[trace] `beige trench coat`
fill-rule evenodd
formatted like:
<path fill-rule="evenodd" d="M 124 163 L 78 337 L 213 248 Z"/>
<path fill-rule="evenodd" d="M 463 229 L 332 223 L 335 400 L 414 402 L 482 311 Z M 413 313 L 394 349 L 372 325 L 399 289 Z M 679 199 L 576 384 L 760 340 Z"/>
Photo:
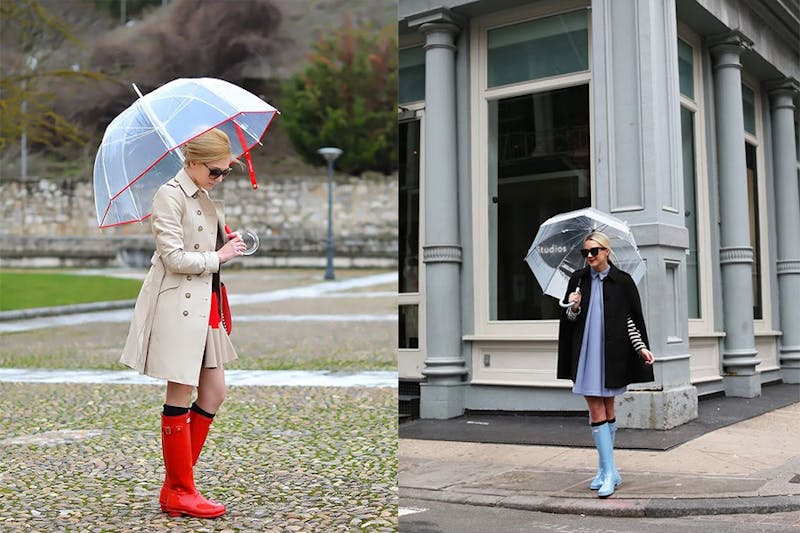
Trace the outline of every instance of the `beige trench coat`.
<path fill-rule="evenodd" d="M 158 189 L 153 200 L 151 227 L 156 243 L 156 249 L 151 260 L 151 265 L 136 302 L 133 318 L 120 362 L 148 376 L 189 385 L 197 386 L 204 354 L 208 329 L 213 273 L 218 272 L 220 265 L 216 250 L 217 235 L 220 231 L 226 242 L 222 203 L 210 199 L 207 193 L 196 185 L 182 169 L 176 176 Z"/>

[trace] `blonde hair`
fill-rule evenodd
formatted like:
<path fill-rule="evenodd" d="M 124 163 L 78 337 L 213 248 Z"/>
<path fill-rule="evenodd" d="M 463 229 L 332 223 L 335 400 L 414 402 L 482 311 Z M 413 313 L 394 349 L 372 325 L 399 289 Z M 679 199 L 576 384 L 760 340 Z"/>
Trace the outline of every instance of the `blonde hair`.
<path fill-rule="evenodd" d="M 610 241 L 608 237 L 605 233 L 598 231 L 594 231 L 584 238 L 584 242 L 591 240 L 597 242 L 607 249 L 611 252 L 611 245 Z"/>
<path fill-rule="evenodd" d="M 187 164 L 190 162 L 201 163 L 206 163 L 223 159 L 233 159 L 230 141 L 228 135 L 219 129 L 214 128 L 196 137 L 184 144 L 181 148 Z"/>

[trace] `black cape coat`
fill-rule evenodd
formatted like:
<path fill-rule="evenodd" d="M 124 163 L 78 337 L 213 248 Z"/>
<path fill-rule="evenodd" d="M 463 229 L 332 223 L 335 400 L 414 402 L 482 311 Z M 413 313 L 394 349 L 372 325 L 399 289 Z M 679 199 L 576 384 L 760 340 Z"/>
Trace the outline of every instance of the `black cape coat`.
<path fill-rule="evenodd" d="M 644 320 L 640 298 L 637 287 L 630 275 L 613 265 L 603 283 L 605 339 L 605 388 L 619 388 L 629 384 L 654 381 L 654 377 L 652 365 L 647 365 L 631 344 L 627 328 L 627 317 L 630 316 L 641 334 L 643 342 L 649 347 L 649 342 Z M 568 302 L 568 296 L 579 285 L 582 297 L 581 312 L 575 321 L 570 321 L 566 316 L 566 310 L 562 314 L 559 326 L 558 358 L 557 375 L 558 379 L 570 379 L 575 382 L 581 346 L 589 307 L 591 291 L 591 279 L 590 266 L 574 272 L 569 281 L 564 303 Z"/>

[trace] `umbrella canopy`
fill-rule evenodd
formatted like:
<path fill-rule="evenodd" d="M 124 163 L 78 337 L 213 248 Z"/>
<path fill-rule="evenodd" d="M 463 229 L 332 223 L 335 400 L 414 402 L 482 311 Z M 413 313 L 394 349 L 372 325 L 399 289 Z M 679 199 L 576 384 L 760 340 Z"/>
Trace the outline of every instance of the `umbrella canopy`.
<path fill-rule="evenodd" d="M 176 174 L 183 165 L 183 155 L 179 149 L 182 145 L 201 134 L 214 128 L 223 130 L 230 138 L 234 156 L 246 155 L 253 185 L 256 189 L 255 177 L 248 151 L 258 143 L 278 111 L 270 105 L 251 93 L 226 81 L 210 78 L 186 79 L 174 80 L 140 98 L 111 122 L 106 130 L 96 157 L 93 179 L 97 220 L 101 228 L 144 220 L 150 213 L 153 198 L 157 189 Z"/>
<path fill-rule="evenodd" d="M 585 237 L 593 231 L 601 231 L 609 237 L 612 250 L 609 260 L 618 268 L 630 274 L 638 285 L 646 272 L 646 266 L 640 255 L 632 234 L 626 223 L 608 214 L 593 208 L 586 208 L 575 211 L 560 214 L 550 218 L 541 225 L 525 259 L 543 290 L 543 292 L 560 300 L 565 296 L 569 279 L 573 272 L 585 266 L 586 262 L 580 253 Z"/>

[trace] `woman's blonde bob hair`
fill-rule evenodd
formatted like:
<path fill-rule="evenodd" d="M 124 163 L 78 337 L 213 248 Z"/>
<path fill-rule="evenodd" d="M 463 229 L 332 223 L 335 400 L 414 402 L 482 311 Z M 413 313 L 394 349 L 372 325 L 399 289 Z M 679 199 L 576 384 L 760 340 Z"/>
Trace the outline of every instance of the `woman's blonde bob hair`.
<path fill-rule="evenodd" d="M 584 242 L 592 240 L 600 244 L 611 252 L 611 245 L 610 241 L 608 237 L 605 233 L 598 231 L 594 231 L 588 235 L 584 238 Z"/>
<path fill-rule="evenodd" d="M 221 129 L 214 128 L 196 137 L 189 141 L 181 147 L 186 163 L 192 162 L 199 163 L 206 163 L 223 159 L 233 159 L 229 137 Z"/>

